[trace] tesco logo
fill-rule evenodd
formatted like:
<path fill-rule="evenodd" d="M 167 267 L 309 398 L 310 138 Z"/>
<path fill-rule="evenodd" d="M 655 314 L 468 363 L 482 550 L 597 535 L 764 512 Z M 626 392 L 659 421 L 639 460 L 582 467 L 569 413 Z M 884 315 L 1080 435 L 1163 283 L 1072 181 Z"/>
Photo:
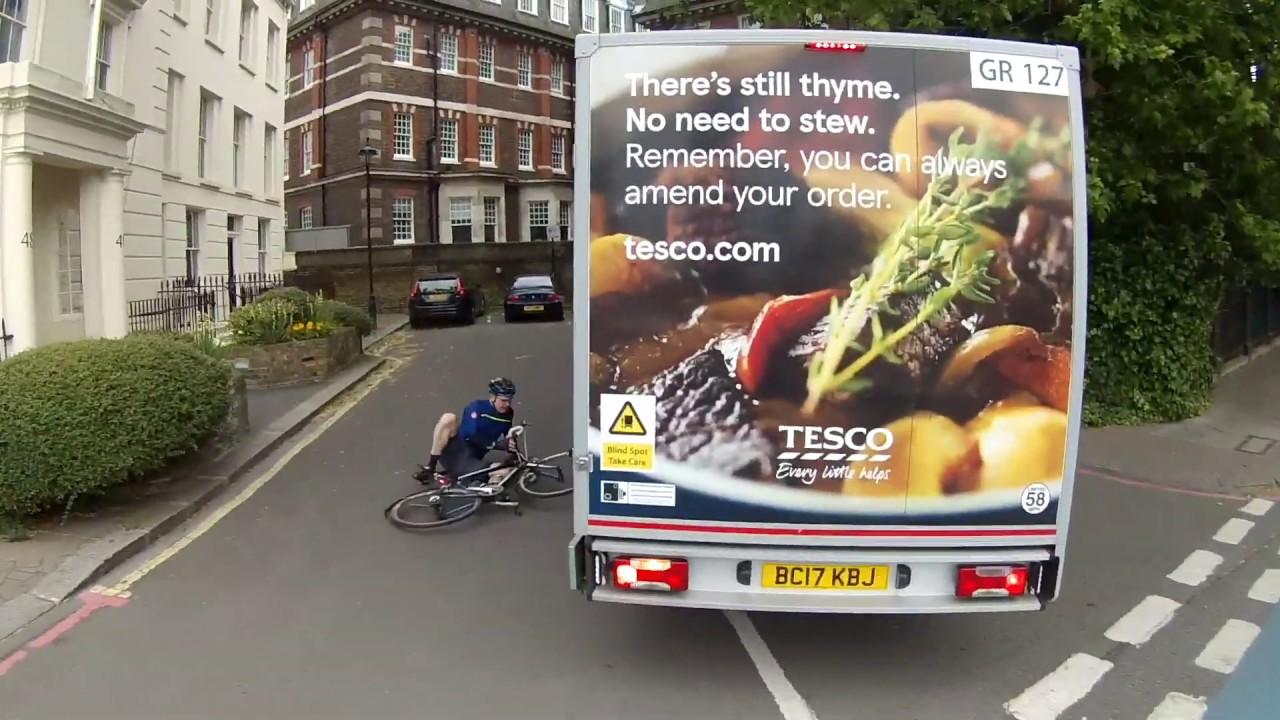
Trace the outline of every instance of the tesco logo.
<path fill-rule="evenodd" d="M 810 426 L 779 426 L 779 431 L 785 433 L 787 449 L 826 450 L 830 451 L 843 450 L 885 452 L 892 447 L 894 440 L 893 433 L 885 428 L 871 428 L 857 427 L 853 428 Z M 799 437 L 800 444 L 796 444 Z"/>

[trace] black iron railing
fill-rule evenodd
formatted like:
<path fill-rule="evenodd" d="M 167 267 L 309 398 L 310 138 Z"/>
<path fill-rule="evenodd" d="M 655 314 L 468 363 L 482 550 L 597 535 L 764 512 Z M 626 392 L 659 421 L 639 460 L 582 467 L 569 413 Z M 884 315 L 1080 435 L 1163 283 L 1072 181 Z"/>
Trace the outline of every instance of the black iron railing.
<path fill-rule="evenodd" d="M 1226 362 L 1249 355 L 1261 346 L 1280 338 L 1280 288 L 1267 288 L 1260 285 L 1253 285 L 1229 291 L 1221 304 L 1213 332 L 1214 349 L 1220 361 Z"/>
<path fill-rule="evenodd" d="M 235 309 L 248 304 L 267 291 L 283 285 L 283 273 L 247 273 L 231 275 L 213 275 L 163 280 L 155 297 L 129 302 L 130 331 L 158 331 L 188 332 L 195 329 L 202 316 L 214 322 L 225 322 Z"/>
<path fill-rule="evenodd" d="M 9 332 L 4 319 L 0 318 L 0 361 L 8 359 L 11 349 L 11 344 L 15 337 Z"/>

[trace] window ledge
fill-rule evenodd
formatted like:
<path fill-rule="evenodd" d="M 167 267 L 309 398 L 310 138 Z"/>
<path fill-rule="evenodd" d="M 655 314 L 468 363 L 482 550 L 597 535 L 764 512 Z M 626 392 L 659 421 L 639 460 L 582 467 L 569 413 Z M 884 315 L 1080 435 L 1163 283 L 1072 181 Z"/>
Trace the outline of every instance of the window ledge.
<path fill-rule="evenodd" d="M 225 50 L 214 40 L 207 36 L 204 39 L 205 43 L 216 51 L 221 54 L 225 54 Z"/>
<path fill-rule="evenodd" d="M 256 77 L 256 71 L 248 64 L 244 61 L 240 61 L 239 64 L 240 68 L 246 72 L 252 77 Z"/>
<path fill-rule="evenodd" d="M 411 155 L 393 155 L 393 160 L 398 161 L 405 161 L 412 162 L 416 159 Z"/>
<path fill-rule="evenodd" d="M 276 93 L 280 92 L 279 88 L 277 84 L 271 81 L 267 81 L 263 84 L 265 84 L 267 88 Z"/>

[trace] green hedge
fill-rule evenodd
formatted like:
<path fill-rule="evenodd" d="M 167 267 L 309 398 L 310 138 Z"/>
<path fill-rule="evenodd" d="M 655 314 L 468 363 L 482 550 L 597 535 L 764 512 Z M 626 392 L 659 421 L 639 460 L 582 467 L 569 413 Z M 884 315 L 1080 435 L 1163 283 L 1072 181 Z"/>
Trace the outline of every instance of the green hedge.
<path fill-rule="evenodd" d="M 227 418 L 230 402 L 231 365 L 201 352 L 190 343 L 155 335 L 140 335 L 117 339 L 98 339 L 54 344 L 26 351 L 0 364 L 0 515 L 19 516 L 34 513 L 159 470 L 212 436 Z"/>

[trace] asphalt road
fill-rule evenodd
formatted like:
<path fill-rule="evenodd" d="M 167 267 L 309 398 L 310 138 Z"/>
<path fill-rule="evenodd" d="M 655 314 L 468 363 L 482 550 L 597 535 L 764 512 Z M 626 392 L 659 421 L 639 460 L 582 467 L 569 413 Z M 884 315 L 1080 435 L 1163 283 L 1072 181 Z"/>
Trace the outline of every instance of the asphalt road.
<path fill-rule="evenodd" d="M 383 507 L 415 486 L 408 473 L 425 455 L 434 418 L 483 393 L 486 378 L 505 373 L 518 382 L 517 416 L 529 420 L 532 449 L 546 453 L 568 449 L 570 325 L 497 323 L 409 332 L 399 367 L 306 447 L 280 450 L 275 460 L 288 462 L 234 509 L 210 509 L 174 537 L 222 517 L 159 563 L 153 552 L 103 582 L 130 582 L 128 598 L 90 612 L 73 602 L 0 654 L 0 720 L 95 718 L 164 719 L 383 718 L 617 720 L 669 718 L 776 720 L 785 716 L 723 613 L 590 604 L 568 589 L 566 549 L 571 533 L 571 497 L 540 501 L 520 517 L 495 506 L 455 528 L 427 536 L 401 532 L 383 520 Z M 1212 696 L 1229 676 L 1194 661 L 1229 617 L 1264 626 L 1271 604 L 1245 597 L 1260 571 L 1276 566 L 1280 508 L 1262 516 L 1241 515 L 1242 501 L 1185 495 L 1085 475 L 1080 481 L 1064 597 L 1047 612 L 1012 616 L 842 617 L 754 614 L 749 616 L 789 682 L 819 720 L 991 720 L 1008 717 L 1004 704 L 1028 691 L 1035 710 L 1021 718 L 1145 718 L 1171 691 Z M 1151 594 L 1171 598 L 1181 608 L 1150 641 L 1135 644 L 1107 639 L 1108 629 Z M 1077 652 L 1111 665 L 1067 712 L 1050 711 L 1062 688 L 1036 686 Z M 1195 587 L 1165 577 L 1201 547 L 1223 557 L 1217 576 Z M 1234 516 L 1256 523 L 1240 543 L 1213 541 L 1214 534 Z"/>

